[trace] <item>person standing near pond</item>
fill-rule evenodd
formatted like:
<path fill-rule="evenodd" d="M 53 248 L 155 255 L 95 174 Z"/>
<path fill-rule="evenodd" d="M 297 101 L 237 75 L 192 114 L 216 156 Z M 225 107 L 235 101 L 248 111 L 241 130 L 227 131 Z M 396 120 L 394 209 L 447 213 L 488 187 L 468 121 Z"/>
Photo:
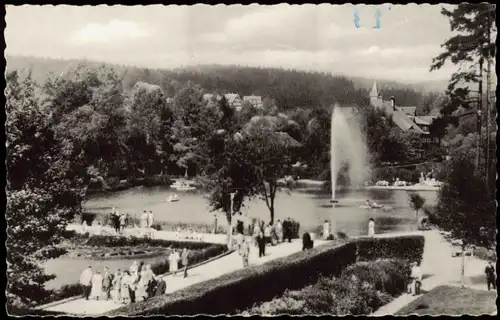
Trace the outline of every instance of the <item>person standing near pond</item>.
<path fill-rule="evenodd" d="M 89 300 L 89 296 L 91 292 L 92 285 L 91 281 L 93 276 L 92 268 L 90 265 L 88 268 L 83 271 L 80 277 L 80 283 L 82 287 L 83 291 L 83 295 L 86 300 Z"/>
<path fill-rule="evenodd" d="M 370 237 L 374 237 L 375 233 L 375 222 L 373 218 L 371 218 L 369 219 L 368 228 L 368 236 Z"/>
<path fill-rule="evenodd" d="M 283 241 L 283 226 L 280 220 L 278 220 L 275 228 L 278 239 L 278 243 L 284 242 Z"/>
<path fill-rule="evenodd" d="M 169 271 L 173 273 L 174 277 L 176 274 L 178 269 L 179 255 L 179 254 L 176 249 L 173 249 L 169 256 Z"/>
<path fill-rule="evenodd" d="M 111 298 L 111 288 L 112 286 L 113 276 L 109 271 L 108 267 L 104 267 L 104 272 L 102 286 L 104 291 L 105 299 L 108 300 Z"/>
<path fill-rule="evenodd" d="M 491 260 L 489 262 L 485 270 L 486 277 L 488 290 L 489 292 L 491 285 L 496 291 L 496 276 L 495 269 Z"/>
<path fill-rule="evenodd" d="M 125 214 L 121 213 L 119 216 L 120 229 L 120 233 L 123 234 L 124 232 L 124 231 L 126 224 L 126 218 Z"/>
<path fill-rule="evenodd" d="M 112 281 L 113 293 L 113 301 L 118 304 L 121 303 L 121 289 L 122 283 L 121 285 L 123 275 L 122 274 L 120 269 L 117 269 Z"/>
<path fill-rule="evenodd" d="M 188 277 L 187 276 L 188 263 L 189 263 L 188 257 L 189 253 L 187 249 L 188 248 L 184 248 L 182 252 L 181 259 L 182 257 L 182 263 L 184 270 L 184 278 Z"/>
<path fill-rule="evenodd" d="M 100 300 L 98 299 L 102 296 L 102 292 L 103 278 L 99 271 L 97 271 L 92 277 L 92 282 L 91 280 L 92 285 L 91 292 L 90 297 L 91 295 L 91 299 L 93 299 Z"/>

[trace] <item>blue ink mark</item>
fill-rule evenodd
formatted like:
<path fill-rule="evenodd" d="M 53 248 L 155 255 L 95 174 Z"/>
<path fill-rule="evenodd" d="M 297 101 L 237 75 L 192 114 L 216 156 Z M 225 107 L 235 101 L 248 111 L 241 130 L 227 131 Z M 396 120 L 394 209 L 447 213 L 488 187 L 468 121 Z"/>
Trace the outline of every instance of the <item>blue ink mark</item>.
<path fill-rule="evenodd" d="M 379 29 L 380 27 L 380 19 L 381 13 L 380 8 L 376 8 L 375 16 L 376 18 L 376 23 L 374 27 L 375 29 Z"/>
<path fill-rule="evenodd" d="M 354 9 L 354 23 L 356 27 L 356 28 L 360 28 L 360 23 L 359 23 L 360 21 L 358 9 L 356 6 Z"/>

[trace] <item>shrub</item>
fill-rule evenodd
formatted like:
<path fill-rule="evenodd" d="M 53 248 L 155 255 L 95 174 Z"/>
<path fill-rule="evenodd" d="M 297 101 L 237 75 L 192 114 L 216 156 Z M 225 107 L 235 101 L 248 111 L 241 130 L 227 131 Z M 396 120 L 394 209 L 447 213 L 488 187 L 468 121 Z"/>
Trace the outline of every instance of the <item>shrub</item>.
<path fill-rule="evenodd" d="M 379 291 L 384 292 L 392 296 L 397 296 L 404 292 L 406 288 L 407 280 L 410 274 L 409 262 L 401 260 L 380 260 L 373 262 L 374 261 L 367 262 L 365 261 L 359 262 L 346 268 L 342 274 L 341 280 L 349 281 L 353 275 L 360 281 L 373 284 L 375 289 Z"/>
<path fill-rule="evenodd" d="M 359 262 L 347 268 L 342 274 L 340 278 L 330 277 L 321 277 L 318 282 L 299 291 L 288 291 L 281 297 L 259 305 L 255 305 L 245 314 L 259 314 L 263 315 L 290 314 L 302 315 L 307 314 L 364 315 L 369 314 L 392 300 L 394 296 L 384 290 L 390 286 L 380 286 L 381 281 L 389 283 L 391 278 L 401 278 L 408 267 L 404 262 L 391 260 L 380 260 L 372 263 Z M 402 282 L 393 290 L 395 294 L 400 293 L 405 289 L 405 282 Z M 290 312 L 285 308 L 291 308 Z"/>
<path fill-rule="evenodd" d="M 384 238 L 361 238 L 356 241 L 357 247 L 357 261 L 371 261 L 382 257 L 389 259 L 398 259 L 410 261 L 416 261 L 421 262 L 422 260 L 425 238 L 422 236 L 400 236 L 402 237 Z"/>

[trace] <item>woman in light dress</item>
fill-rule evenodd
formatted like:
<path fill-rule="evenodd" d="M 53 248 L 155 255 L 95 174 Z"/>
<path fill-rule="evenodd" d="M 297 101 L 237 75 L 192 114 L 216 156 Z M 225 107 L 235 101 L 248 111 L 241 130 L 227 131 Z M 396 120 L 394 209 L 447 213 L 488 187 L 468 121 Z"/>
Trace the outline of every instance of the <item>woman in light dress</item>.
<path fill-rule="evenodd" d="M 100 300 L 98 299 L 102 296 L 103 292 L 102 290 L 103 278 L 99 271 L 92 276 L 91 285 L 92 283 L 91 294 L 91 298 L 93 299 Z"/>
<path fill-rule="evenodd" d="M 369 219 L 368 228 L 368 236 L 373 237 L 374 237 L 375 233 L 375 223 L 373 218 L 371 218 Z"/>
<path fill-rule="evenodd" d="M 176 275 L 178 268 L 178 264 L 180 257 L 180 256 L 176 249 L 173 249 L 169 256 L 169 271 Z"/>
<path fill-rule="evenodd" d="M 136 292 L 136 301 L 142 301 L 146 299 L 147 297 L 147 287 L 148 281 L 146 278 L 147 274 L 146 273 L 146 268 L 142 268 L 140 272 L 139 279 L 137 283 Z"/>
<path fill-rule="evenodd" d="M 113 278 L 112 284 L 113 296 L 113 301 L 118 304 L 121 302 L 121 289 L 122 283 L 121 285 L 123 275 L 122 274 L 120 269 L 118 269 Z"/>
<path fill-rule="evenodd" d="M 137 261 L 133 261 L 132 265 L 130 267 L 130 275 L 132 275 L 137 274 L 138 270 L 138 266 L 139 268 Z"/>
<path fill-rule="evenodd" d="M 128 270 L 125 270 L 122 277 L 121 282 L 121 289 L 120 296 L 122 304 L 126 304 L 130 303 L 130 294 L 129 289 L 131 285 L 132 279 Z"/>

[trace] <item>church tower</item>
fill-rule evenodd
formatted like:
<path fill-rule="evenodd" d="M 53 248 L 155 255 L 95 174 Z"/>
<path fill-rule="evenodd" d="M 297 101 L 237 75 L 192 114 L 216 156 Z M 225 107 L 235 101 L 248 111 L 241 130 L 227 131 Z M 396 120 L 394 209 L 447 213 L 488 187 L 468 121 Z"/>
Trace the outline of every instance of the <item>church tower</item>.
<path fill-rule="evenodd" d="M 371 92 L 370 93 L 370 102 L 372 106 L 380 108 L 383 104 L 382 97 L 381 98 L 375 79 L 373 85 Z"/>

